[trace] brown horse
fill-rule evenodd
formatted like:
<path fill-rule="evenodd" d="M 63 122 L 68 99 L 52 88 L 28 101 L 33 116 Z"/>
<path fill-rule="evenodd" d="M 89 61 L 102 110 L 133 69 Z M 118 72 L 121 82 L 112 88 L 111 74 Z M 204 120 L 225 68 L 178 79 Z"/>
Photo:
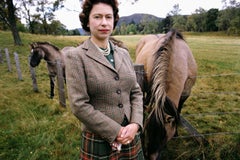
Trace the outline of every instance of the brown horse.
<path fill-rule="evenodd" d="M 160 159 L 160 152 L 166 144 L 177 132 L 177 125 L 180 121 L 179 117 L 183 104 L 190 95 L 191 89 L 196 80 L 197 70 L 197 65 L 190 49 L 180 33 L 175 30 L 171 30 L 166 34 L 152 35 L 148 35 L 142 38 L 138 44 L 136 50 L 136 64 L 143 64 L 146 75 L 146 84 L 143 90 L 146 92 L 145 102 L 147 115 L 144 125 L 145 126 L 143 142 L 146 157 L 151 160 Z"/>
<path fill-rule="evenodd" d="M 48 42 L 35 42 L 31 44 L 30 43 L 31 48 L 31 52 L 30 63 L 31 67 L 37 67 L 43 58 L 47 63 L 47 67 L 49 75 L 50 81 L 50 98 L 53 98 L 54 96 L 54 84 L 55 78 L 57 74 L 57 60 L 60 60 L 61 66 L 62 66 L 63 76 L 65 80 L 65 69 L 64 58 L 64 54 L 72 48 L 74 47 L 65 47 L 61 50 L 57 47 Z"/>

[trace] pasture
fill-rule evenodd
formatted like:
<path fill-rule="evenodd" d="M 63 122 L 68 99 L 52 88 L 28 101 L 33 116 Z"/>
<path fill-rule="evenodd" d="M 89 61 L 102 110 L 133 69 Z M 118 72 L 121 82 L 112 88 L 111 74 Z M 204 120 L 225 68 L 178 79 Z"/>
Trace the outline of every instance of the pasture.
<path fill-rule="evenodd" d="M 27 160 L 44 159 L 55 160 L 78 159 L 80 140 L 80 125 L 77 119 L 72 115 L 68 103 L 66 108 L 60 107 L 58 101 L 57 90 L 55 90 L 56 95 L 53 99 L 49 99 L 49 80 L 45 61 L 42 61 L 36 69 L 38 88 L 40 92 L 34 92 L 32 86 L 32 81 L 29 70 L 28 57 L 30 53 L 30 48 L 28 44 L 37 41 L 48 41 L 60 48 L 71 45 L 75 46 L 89 37 L 84 37 L 74 36 L 70 37 L 64 36 L 54 36 L 23 34 L 20 35 L 25 46 L 14 46 L 11 33 L 0 31 L 0 44 L 1 54 L 5 57 L 4 48 L 8 48 L 13 66 L 12 72 L 8 72 L 5 59 L 3 64 L 0 63 L 0 159 L 11 159 Z M 240 38 L 213 34 L 205 34 L 183 33 L 183 34 L 193 53 L 198 65 L 198 77 L 191 96 L 186 102 L 182 111 L 182 115 L 208 140 L 208 144 L 204 145 L 198 144 L 181 126 L 179 129 L 179 137 L 171 140 L 162 154 L 163 159 L 173 159 L 182 160 L 191 159 L 200 160 L 204 159 L 229 160 L 235 160 L 240 159 L 240 98 Z M 133 62 L 135 58 L 134 54 L 135 46 L 142 35 L 135 36 L 116 36 L 116 38 L 122 41 L 128 46 Z M 20 64 L 22 72 L 23 80 L 19 82 L 17 75 L 12 54 L 15 51 L 19 54 Z"/>

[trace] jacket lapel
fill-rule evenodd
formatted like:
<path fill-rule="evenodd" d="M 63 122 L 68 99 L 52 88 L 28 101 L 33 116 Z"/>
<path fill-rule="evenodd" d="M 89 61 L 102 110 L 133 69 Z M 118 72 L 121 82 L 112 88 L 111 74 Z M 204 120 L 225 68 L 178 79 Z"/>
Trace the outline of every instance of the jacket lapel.
<path fill-rule="evenodd" d="M 118 72 L 122 64 L 123 58 L 124 57 L 120 55 L 122 54 L 118 53 L 118 51 L 115 46 L 112 44 L 112 46 L 114 46 L 114 54 L 115 68 L 117 71 Z"/>
<path fill-rule="evenodd" d="M 83 43 L 83 48 L 87 50 L 86 55 L 87 53 L 87 56 L 93 59 L 99 63 L 103 65 L 116 72 L 115 68 L 110 64 L 106 58 L 96 47 L 90 40 L 89 38 L 87 41 Z"/>

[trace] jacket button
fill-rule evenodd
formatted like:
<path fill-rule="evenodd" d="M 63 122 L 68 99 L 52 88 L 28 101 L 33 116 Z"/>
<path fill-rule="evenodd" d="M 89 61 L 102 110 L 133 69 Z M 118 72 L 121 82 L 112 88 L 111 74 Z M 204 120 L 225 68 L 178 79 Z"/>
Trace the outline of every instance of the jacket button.
<path fill-rule="evenodd" d="M 119 80 L 119 76 L 115 76 L 114 78 L 117 82 Z"/>
<path fill-rule="evenodd" d="M 121 103 L 119 103 L 118 106 L 119 108 L 123 108 L 123 104 Z"/>
<path fill-rule="evenodd" d="M 117 94 L 121 94 L 121 90 L 119 88 L 116 92 Z"/>

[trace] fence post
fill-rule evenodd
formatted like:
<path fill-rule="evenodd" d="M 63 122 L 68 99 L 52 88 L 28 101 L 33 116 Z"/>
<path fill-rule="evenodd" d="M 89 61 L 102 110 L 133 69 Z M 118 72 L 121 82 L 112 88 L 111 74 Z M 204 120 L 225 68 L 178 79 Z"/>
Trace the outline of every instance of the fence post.
<path fill-rule="evenodd" d="M 17 70 L 18 74 L 18 78 L 19 80 L 23 80 L 20 66 L 19 58 L 17 53 L 15 52 L 14 51 L 14 56 Z"/>
<path fill-rule="evenodd" d="M 60 59 L 58 59 L 57 61 L 56 59 L 57 69 L 57 79 L 58 83 L 59 97 L 59 102 L 62 107 L 66 107 L 66 100 L 65 95 L 64 82 L 63 71 L 62 67 L 62 63 Z"/>
<path fill-rule="evenodd" d="M 36 78 L 35 69 L 34 68 L 30 66 L 30 58 L 31 58 L 29 55 L 28 60 L 30 68 L 31 78 L 32 78 L 33 88 L 34 92 L 38 92 L 37 79 Z"/>
<path fill-rule="evenodd" d="M 139 84 L 143 92 L 144 92 L 144 80 L 145 74 L 144 69 L 144 65 L 140 64 L 134 64 L 134 68 L 136 75 L 138 84 Z"/>
<path fill-rule="evenodd" d="M 3 64 L 3 57 L 1 52 L 1 48 L 0 50 L 0 63 Z"/>
<path fill-rule="evenodd" d="M 6 60 L 7 60 L 8 70 L 10 73 L 12 71 L 10 58 L 9 53 L 7 48 L 5 48 Z"/>

